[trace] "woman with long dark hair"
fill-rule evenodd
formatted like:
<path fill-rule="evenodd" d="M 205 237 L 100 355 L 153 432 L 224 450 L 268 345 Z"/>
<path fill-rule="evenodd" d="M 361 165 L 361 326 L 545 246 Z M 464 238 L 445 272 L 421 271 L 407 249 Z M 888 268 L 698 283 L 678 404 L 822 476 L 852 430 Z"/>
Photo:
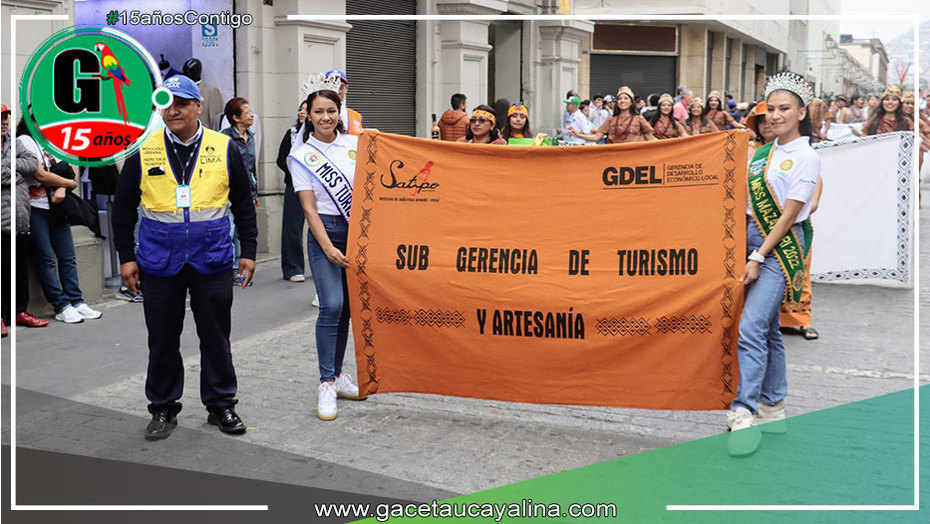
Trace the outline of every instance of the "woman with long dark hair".
<path fill-rule="evenodd" d="M 349 304 L 346 275 L 349 262 L 345 255 L 347 245 L 348 221 L 351 200 L 343 196 L 352 192 L 358 143 L 358 137 L 348 134 L 340 118 L 341 101 L 336 89 L 323 75 L 316 75 L 306 84 L 308 112 L 300 139 L 287 159 L 287 164 L 311 234 L 308 250 L 313 279 L 320 302 L 320 309 L 316 324 L 316 341 L 319 363 L 320 380 L 317 416 L 323 420 L 334 420 L 337 415 L 336 398 L 359 399 L 359 390 L 342 370 L 348 338 L 349 318 Z"/>
<path fill-rule="evenodd" d="M 596 130 L 591 134 L 584 134 L 572 129 L 572 135 L 592 142 L 598 142 L 604 135 L 608 137 L 607 143 L 616 143 L 637 142 L 657 139 L 653 135 L 653 129 L 649 123 L 637 110 L 634 104 L 635 95 L 628 86 L 622 86 L 618 91 L 616 104 L 613 115 Z"/>
<path fill-rule="evenodd" d="M 817 340 L 820 336 L 818 331 L 812 325 L 812 290 L 810 278 L 810 266 L 812 258 L 812 251 L 808 245 L 806 260 L 804 262 L 804 283 L 800 303 L 783 302 L 780 311 L 780 329 L 783 334 L 800 335 L 806 340 Z M 822 140 L 820 130 L 829 111 L 826 102 L 818 98 L 813 98 L 808 106 L 808 115 L 811 121 L 810 143 L 814 144 Z M 755 122 L 747 121 L 746 127 L 757 132 L 757 146 L 774 141 L 775 135 L 771 127 L 767 124 L 765 114 L 765 102 L 759 102 L 763 109 Z M 810 212 L 811 216 L 818 207 L 823 187 L 822 178 L 818 176 L 816 187 L 811 198 Z M 809 245 L 811 239 L 806 239 Z"/>
<path fill-rule="evenodd" d="M 464 136 L 457 141 L 460 142 L 497 145 L 505 145 L 507 142 L 500 137 L 496 124 L 497 119 L 495 111 L 490 107 L 486 105 L 479 105 L 474 109 Z"/>
<path fill-rule="evenodd" d="M 812 130 L 811 139 L 811 143 L 817 143 L 825 140 L 827 130 L 829 129 L 830 117 L 828 106 L 824 100 L 818 98 L 814 98 L 808 107 L 808 112 L 810 117 Z"/>
<path fill-rule="evenodd" d="M 714 123 L 718 130 L 725 130 L 727 125 L 739 129 L 743 129 L 746 127 L 734 119 L 732 115 L 722 106 L 721 95 L 719 91 L 712 91 L 708 94 L 707 103 L 703 111 L 703 116 Z"/>
<path fill-rule="evenodd" d="M 296 123 L 285 132 L 280 144 L 276 164 L 284 173 L 285 188 L 283 202 L 281 244 L 281 267 L 283 278 L 292 282 L 305 282 L 304 270 L 305 266 L 303 252 L 303 227 L 305 218 L 299 200 L 293 186 L 292 177 L 287 165 L 287 158 L 294 144 L 299 141 L 298 134 L 307 114 L 307 105 L 305 100 L 299 104 Z"/>
<path fill-rule="evenodd" d="M 728 444 L 730 455 L 745 455 L 754 452 L 761 442 L 761 431 L 785 432 L 785 398 L 788 393 L 784 344 L 779 329 L 779 309 L 784 298 L 796 303 L 799 299 L 803 283 L 803 262 L 810 239 L 808 218 L 820 169 L 820 158 L 810 145 L 811 124 L 806 108 L 813 96 L 810 87 L 801 75 L 786 72 L 771 77 L 765 89 L 767 111 L 766 118 L 776 140 L 757 149 L 749 167 L 747 222 L 747 248 L 750 252 L 740 281 L 746 288 L 743 310 L 739 325 L 738 358 L 740 373 L 738 390 L 727 417 L 730 434 Z"/>
<path fill-rule="evenodd" d="M 657 139 L 667 139 L 688 136 L 684 126 L 674 117 L 673 112 L 674 99 L 667 93 L 661 95 L 658 100 L 658 107 L 650 122 L 653 129 L 653 136 Z"/>
<path fill-rule="evenodd" d="M 64 199 L 65 190 L 77 188 L 74 171 L 68 164 L 56 162 L 54 158 L 47 154 L 32 136 L 24 120 L 17 125 L 17 147 L 25 149 L 38 159 L 36 171 L 24 174 L 27 180 L 31 210 L 30 219 L 30 235 L 33 251 L 38 267 L 37 273 L 46 299 L 55 310 L 55 319 L 70 324 L 101 317 L 102 313 L 91 308 L 84 302 L 79 283 L 76 257 L 70 223 L 55 213 L 52 206 Z"/>
<path fill-rule="evenodd" d="M 504 127 L 500 137 L 507 142 L 511 138 L 529 139 L 533 137 L 529 121 L 528 112 L 528 108 L 524 105 L 518 103 L 509 107 L 508 112 L 507 123 Z"/>
<path fill-rule="evenodd" d="M 901 90 L 894 86 L 889 86 L 882 94 L 881 102 L 871 114 L 862 129 L 861 133 L 854 130 L 855 135 L 864 136 L 873 135 L 898 131 L 908 131 L 913 130 L 913 121 L 905 116 L 903 108 Z"/>
<path fill-rule="evenodd" d="M 510 101 L 505 98 L 498 98 L 494 103 L 494 113 L 498 116 L 506 114 L 511 105 Z M 504 129 L 507 125 L 507 121 L 503 119 L 498 119 L 496 126 L 499 135 L 502 135 Z"/>
<path fill-rule="evenodd" d="M 689 108 L 689 116 L 684 125 L 689 135 L 693 136 L 715 132 L 719 130 L 717 126 L 710 120 L 704 116 L 704 102 L 696 96 L 692 101 Z"/>

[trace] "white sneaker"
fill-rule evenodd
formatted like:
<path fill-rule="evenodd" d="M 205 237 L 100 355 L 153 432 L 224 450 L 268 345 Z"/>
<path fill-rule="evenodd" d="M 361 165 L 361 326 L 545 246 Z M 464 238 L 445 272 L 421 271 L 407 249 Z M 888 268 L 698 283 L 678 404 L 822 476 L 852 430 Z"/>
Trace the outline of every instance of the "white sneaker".
<path fill-rule="evenodd" d="M 93 309 L 85 303 L 81 303 L 81 304 L 75 307 L 76 311 L 85 319 L 98 319 L 102 316 L 102 312 Z"/>
<path fill-rule="evenodd" d="M 755 416 L 755 424 L 759 425 L 762 432 L 773 433 L 787 433 L 787 425 L 784 399 L 772 407 L 760 402 L 759 407 L 759 411 Z"/>
<path fill-rule="evenodd" d="M 335 379 L 334 385 L 336 393 L 339 398 L 354 400 L 359 400 L 359 390 L 357 386 L 353 384 L 349 376 L 344 373 Z"/>
<path fill-rule="evenodd" d="M 727 424 L 730 430 L 728 441 L 728 451 L 731 456 L 738 456 L 751 454 L 756 451 L 761 441 L 761 432 L 759 427 L 755 425 L 755 420 L 753 415 L 747 408 L 739 407 L 727 413 Z"/>
<path fill-rule="evenodd" d="M 55 315 L 56 320 L 62 321 L 62 322 L 70 324 L 80 323 L 84 321 L 84 317 L 79 313 L 77 309 L 70 305 L 68 305 L 60 312 Z"/>
<path fill-rule="evenodd" d="M 336 392 L 335 385 L 324 382 L 320 384 L 318 402 L 318 416 L 320 419 L 328 421 L 333 420 L 337 417 Z"/>
<path fill-rule="evenodd" d="M 319 299 L 317 294 L 315 294 L 314 298 L 311 304 L 314 307 L 318 307 L 320 306 Z"/>
<path fill-rule="evenodd" d="M 305 276 L 301 274 L 300 274 L 292 276 L 288 280 L 291 282 L 299 283 L 305 281 Z"/>

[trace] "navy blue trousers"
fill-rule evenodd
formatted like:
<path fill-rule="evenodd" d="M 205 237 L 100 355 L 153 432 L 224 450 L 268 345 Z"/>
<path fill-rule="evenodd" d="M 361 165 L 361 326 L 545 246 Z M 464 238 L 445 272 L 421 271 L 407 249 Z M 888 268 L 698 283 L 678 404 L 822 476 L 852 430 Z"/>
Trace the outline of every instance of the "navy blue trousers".
<path fill-rule="evenodd" d="M 141 272 L 144 297 L 143 306 L 148 335 L 149 359 L 145 390 L 149 402 L 149 413 L 164 409 L 175 414 L 181 410 L 184 373 L 183 362 L 180 350 L 180 341 L 185 315 L 185 300 L 190 291 L 190 304 L 200 343 L 201 362 L 200 383 L 201 400 L 206 407 L 228 407 L 236 404 L 237 382 L 230 349 L 231 311 L 233 296 L 233 272 L 226 270 L 210 275 L 202 275 L 186 264 L 178 275 L 163 277 Z"/>

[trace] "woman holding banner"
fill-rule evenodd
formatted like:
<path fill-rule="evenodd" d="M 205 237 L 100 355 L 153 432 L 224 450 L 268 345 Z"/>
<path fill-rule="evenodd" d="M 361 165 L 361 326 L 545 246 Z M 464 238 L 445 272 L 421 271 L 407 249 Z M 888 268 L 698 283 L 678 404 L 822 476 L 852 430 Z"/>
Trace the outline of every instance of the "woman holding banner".
<path fill-rule="evenodd" d="M 342 370 L 348 337 L 349 318 L 349 303 L 345 269 L 350 266 L 345 254 L 358 142 L 358 138 L 347 133 L 340 118 L 341 102 L 338 92 L 338 81 L 327 80 L 324 75 L 313 75 L 304 85 L 308 115 L 287 162 L 311 235 L 308 245 L 309 262 L 320 303 L 315 335 L 319 364 L 320 380 L 317 416 L 323 420 L 334 420 L 337 415 L 336 397 L 359 400 L 359 390 Z"/>
<path fill-rule="evenodd" d="M 508 116 L 507 123 L 503 128 L 501 135 L 502 140 L 509 142 L 510 138 L 519 139 L 532 139 L 533 135 L 530 127 L 528 115 L 528 108 L 524 105 L 518 103 L 510 106 L 507 112 Z"/>
<path fill-rule="evenodd" d="M 695 97 L 692 101 L 689 111 L 689 117 L 685 124 L 685 128 L 690 136 L 695 136 L 715 132 L 719 130 L 713 121 L 706 118 L 703 113 L 704 106 L 703 101 L 699 98 Z"/>
<path fill-rule="evenodd" d="M 808 247 L 804 268 L 804 285 L 800 302 L 783 302 L 780 311 L 780 329 L 782 333 L 802 335 L 806 340 L 815 340 L 819 338 L 819 334 L 811 324 L 811 306 L 812 300 L 810 278 L 811 251 Z M 757 140 L 750 147 L 750 160 L 755 149 L 773 141 L 776 137 L 771 127 L 766 121 L 767 106 L 764 101 L 757 105 L 746 121 L 746 128 L 754 132 Z M 827 109 L 826 105 L 822 100 L 814 99 L 809 106 L 809 113 L 812 118 L 812 128 L 811 143 L 815 142 L 814 134 L 816 133 L 813 116 L 815 112 L 816 103 L 820 102 L 824 113 Z M 812 198 L 810 213 L 813 214 L 818 205 L 822 188 L 822 180 L 818 175 L 818 182 Z"/>
<path fill-rule="evenodd" d="M 506 145 L 506 141 L 500 138 L 498 130 L 496 127 L 496 114 L 493 108 L 486 105 L 479 105 L 474 110 L 464 137 L 460 138 L 458 142 L 498 145 Z"/>
<path fill-rule="evenodd" d="M 775 140 L 757 149 L 749 168 L 747 222 L 747 246 L 750 253 L 740 280 L 746 287 L 745 300 L 739 327 L 738 356 L 740 375 L 738 391 L 727 417 L 730 434 L 728 446 L 731 455 L 745 455 L 755 451 L 761 441 L 760 425 L 767 431 L 784 431 L 784 400 L 787 393 L 785 350 L 779 327 L 779 307 L 786 297 L 793 302 L 799 301 L 804 279 L 803 262 L 809 236 L 808 218 L 814 191 L 820 171 L 820 159 L 809 143 L 811 124 L 806 108 L 813 96 L 810 87 L 802 76 L 787 71 L 772 77 L 766 86 L 767 121 L 775 135 Z"/>
<path fill-rule="evenodd" d="M 637 142 L 657 139 L 653 135 L 653 129 L 648 122 L 637 110 L 634 104 L 634 92 L 627 86 L 623 86 L 618 91 L 617 100 L 613 115 L 596 130 L 591 134 L 583 134 L 573 129 L 568 130 L 572 135 L 593 142 L 598 142 L 602 137 L 607 136 L 607 143 L 618 143 Z"/>
<path fill-rule="evenodd" d="M 861 133 L 853 129 L 853 132 L 859 136 L 864 136 L 901 131 L 913 131 L 914 122 L 904 115 L 901 90 L 894 86 L 889 86 L 883 93 L 881 102 L 865 123 Z"/>
<path fill-rule="evenodd" d="M 659 97 L 658 107 L 650 122 L 653 129 L 653 136 L 657 139 L 668 139 L 688 136 L 684 126 L 673 116 L 673 107 L 674 101 L 670 94 L 665 93 Z"/>

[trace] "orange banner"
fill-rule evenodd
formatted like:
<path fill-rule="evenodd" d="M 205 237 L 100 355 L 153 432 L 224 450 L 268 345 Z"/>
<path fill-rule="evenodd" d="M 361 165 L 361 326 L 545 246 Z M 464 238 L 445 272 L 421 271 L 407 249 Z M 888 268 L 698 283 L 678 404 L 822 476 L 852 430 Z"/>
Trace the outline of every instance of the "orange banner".
<path fill-rule="evenodd" d="M 664 141 L 588 147 L 491 146 L 440 142 L 367 131 L 360 138 L 349 234 L 349 291 L 361 393 L 418 392 L 522 402 L 593 405 L 658 409 L 727 409 L 738 385 L 736 348 L 743 290 L 738 280 L 745 266 L 747 133 L 732 131 Z"/>

